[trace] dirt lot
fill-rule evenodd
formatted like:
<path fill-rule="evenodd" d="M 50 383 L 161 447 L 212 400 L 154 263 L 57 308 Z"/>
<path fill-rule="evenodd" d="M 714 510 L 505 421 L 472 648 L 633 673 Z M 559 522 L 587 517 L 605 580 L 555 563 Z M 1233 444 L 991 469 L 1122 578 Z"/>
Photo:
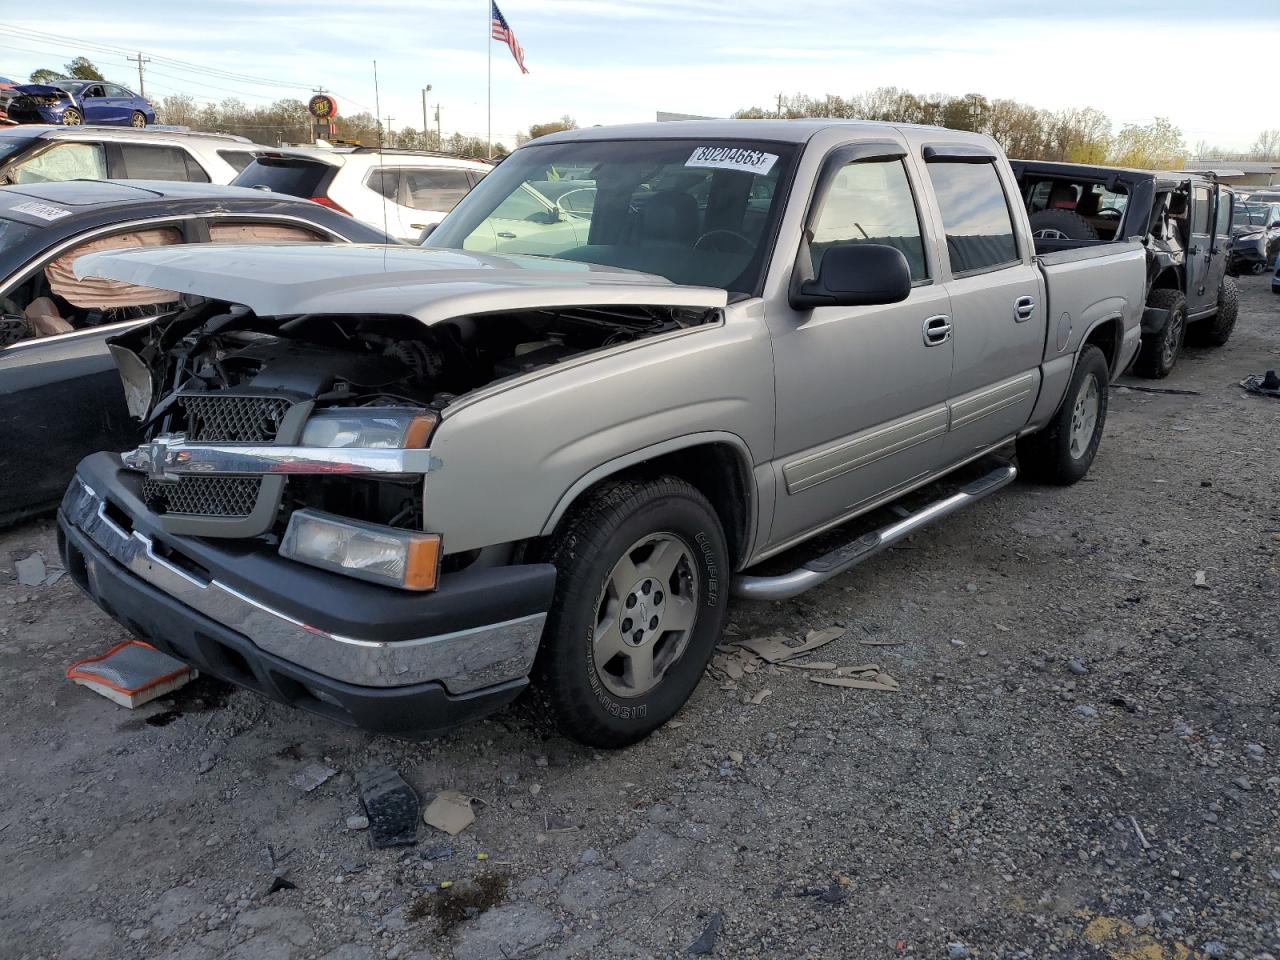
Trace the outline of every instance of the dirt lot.
<path fill-rule="evenodd" d="M 90 958 L 546 958 L 681 957 L 704 947 L 716 957 L 1108 958 L 1122 960 L 1280 956 L 1280 649 L 1280 402 L 1243 394 L 1236 381 L 1280 362 L 1280 304 L 1262 279 L 1244 277 L 1241 323 L 1226 349 L 1188 352 L 1164 387 L 1194 395 L 1114 392 L 1103 448 L 1088 480 L 1067 490 L 1018 485 L 796 602 L 734 607 L 732 628 L 741 638 L 847 627 L 818 659 L 879 664 L 902 684 L 897 693 L 820 687 L 805 671 L 763 667 L 728 689 L 708 677 L 677 722 L 636 748 L 602 755 L 550 734 L 527 703 L 444 740 L 414 745 L 362 735 L 206 681 L 132 713 L 62 679 L 66 665 L 125 636 L 65 579 L 49 587 L 22 587 L 9 579 L 9 558 L 56 551 L 48 521 L 0 534 L 0 659 L 6 684 L 0 714 L 1 957 Z M 345 819 L 360 812 L 352 775 L 371 761 L 389 762 L 425 797 L 449 788 L 476 798 L 477 822 L 453 841 L 423 825 L 417 847 L 375 851 Z M 287 781 L 312 762 L 337 773 L 309 794 Z M 268 849 L 294 888 L 268 894 L 273 872 Z"/>

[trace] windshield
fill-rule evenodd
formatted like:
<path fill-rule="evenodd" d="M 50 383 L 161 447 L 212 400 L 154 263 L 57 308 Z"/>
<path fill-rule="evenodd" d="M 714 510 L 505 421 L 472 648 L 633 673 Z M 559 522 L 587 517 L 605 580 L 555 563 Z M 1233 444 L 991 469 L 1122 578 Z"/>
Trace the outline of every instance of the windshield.
<path fill-rule="evenodd" d="M 1267 208 L 1262 205 L 1246 204 L 1236 206 L 1233 216 L 1233 226 L 1265 226 Z"/>
<path fill-rule="evenodd" d="M 521 148 L 500 164 L 443 221 L 424 244 L 430 247 L 543 256 L 598 264 L 656 274 L 678 284 L 707 286 L 756 295 L 784 201 L 783 190 L 797 150 L 796 145 L 741 141 L 656 140 L 652 141 L 578 141 Z"/>

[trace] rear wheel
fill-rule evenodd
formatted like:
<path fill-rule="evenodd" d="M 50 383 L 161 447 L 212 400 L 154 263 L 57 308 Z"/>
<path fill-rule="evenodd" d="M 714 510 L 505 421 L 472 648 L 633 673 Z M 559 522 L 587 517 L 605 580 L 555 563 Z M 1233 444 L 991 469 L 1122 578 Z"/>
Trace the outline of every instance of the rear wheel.
<path fill-rule="evenodd" d="M 134 128 L 144 128 L 147 124 L 145 115 L 139 111 L 133 111 L 131 118 L 131 126 Z"/>
<path fill-rule="evenodd" d="M 83 116 L 79 110 L 73 107 L 69 107 L 64 110 L 62 117 L 62 121 L 63 125 L 81 125 L 83 122 Z"/>
<path fill-rule="evenodd" d="M 1135 362 L 1135 371 L 1143 377 L 1157 379 L 1167 377 L 1175 365 L 1185 337 L 1186 329 L 1186 299 L 1178 290 L 1159 289 L 1151 292 L 1148 298 L 1148 306 L 1169 311 L 1169 317 L 1164 329 L 1159 333 L 1143 337 L 1140 350 Z"/>
<path fill-rule="evenodd" d="M 1102 437 L 1108 407 L 1109 371 L 1105 356 L 1098 347 L 1088 343 L 1082 349 L 1065 398 L 1053 419 L 1038 432 L 1017 441 L 1017 454 L 1020 474 L 1034 481 L 1059 485 L 1074 484 L 1086 475 L 1093 461 Z"/>
<path fill-rule="evenodd" d="M 1191 326 L 1189 333 L 1197 344 L 1217 347 L 1225 345 L 1229 340 L 1237 321 L 1239 303 L 1238 290 L 1235 280 L 1229 277 L 1224 277 L 1219 291 L 1217 312 L 1210 318 Z"/>
<path fill-rule="evenodd" d="M 728 550 L 716 512 L 697 489 L 681 479 L 666 477 L 648 482 L 620 481 L 602 488 L 572 512 L 552 541 L 549 558 L 558 568 L 557 590 L 534 672 L 563 734 L 596 747 L 621 747 L 640 740 L 674 716 L 695 689 L 721 635 L 727 608 Z"/>

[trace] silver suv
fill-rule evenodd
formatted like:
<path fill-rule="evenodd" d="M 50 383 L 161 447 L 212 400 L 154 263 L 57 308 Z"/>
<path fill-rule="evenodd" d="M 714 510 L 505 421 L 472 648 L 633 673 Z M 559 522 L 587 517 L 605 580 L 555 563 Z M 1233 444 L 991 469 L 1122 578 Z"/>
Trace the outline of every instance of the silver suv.
<path fill-rule="evenodd" d="M 0 129 L 0 185 L 83 179 L 147 179 L 228 184 L 253 160 L 256 153 L 268 148 L 240 136 L 167 130 L 82 126 L 22 125 Z"/>

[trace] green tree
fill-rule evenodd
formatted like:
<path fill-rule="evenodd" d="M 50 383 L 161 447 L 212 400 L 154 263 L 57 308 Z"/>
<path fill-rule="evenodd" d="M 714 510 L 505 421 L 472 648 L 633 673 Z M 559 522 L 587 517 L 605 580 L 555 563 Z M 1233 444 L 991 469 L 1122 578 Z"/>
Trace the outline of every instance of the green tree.
<path fill-rule="evenodd" d="M 1180 130 L 1166 118 L 1158 117 L 1150 124 L 1125 124 L 1116 136 L 1112 147 L 1111 162 L 1120 166 L 1148 169 L 1180 169 L 1186 161 L 1186 147 Z"/>
<path fill-rule="evenodd" d="M 533 124 L 529 127 L 527 139 L 531 140 L 543 136 L 562 131 L 577 129 L 578 123 L 566 113 L 559 120 L 546 123 Z"/>
<path fill-rule="evenodd" d="M 64 65 L 64 72 L 60 72 L 46 68 L 37 69 L 30 74 L 31 83 L 48 83 L 60 80 L 74 79 L 80 80 L 104 81 L 106 79 L 92 62 L 83 56 L 78 56 Z"/>

